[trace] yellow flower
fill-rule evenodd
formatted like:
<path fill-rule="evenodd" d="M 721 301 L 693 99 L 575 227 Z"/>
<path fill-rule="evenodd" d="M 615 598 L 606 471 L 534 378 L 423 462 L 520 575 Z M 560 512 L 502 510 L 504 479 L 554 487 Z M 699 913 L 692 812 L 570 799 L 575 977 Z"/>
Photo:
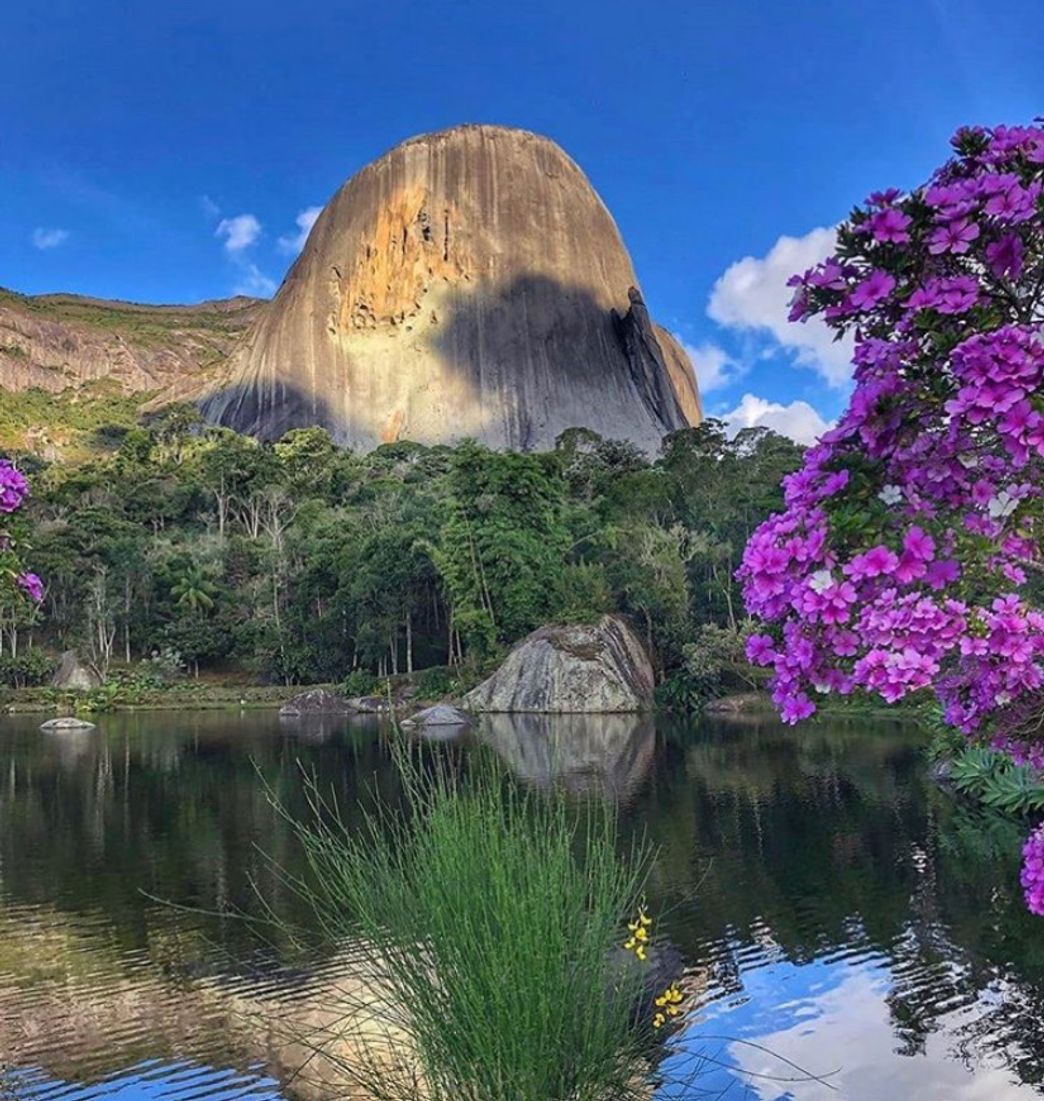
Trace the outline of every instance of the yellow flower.
<path fill-rule="evenodd" d="M 635 950 L 636 957 L 641 961 L 645 961 L 647 957 L 646 956 L 646 950 L 644 945 L 639 944 Z"/>
<path fill-rule="evenodd" d="M 662 1013 L 657 1013 L 653 1019 L 653 1027 L 657 1029 L 661 1028 L 665 1022 L 666 1019 Z"/>
<path fill-rule="evenodd" d="M 652 920 L 648 915 L 643 905 L 639 909 L 637 917 L 634 922 L 628 922 L 628 928 L 633 932 L 638 932 L 643 931 L 652 925 Z"/>

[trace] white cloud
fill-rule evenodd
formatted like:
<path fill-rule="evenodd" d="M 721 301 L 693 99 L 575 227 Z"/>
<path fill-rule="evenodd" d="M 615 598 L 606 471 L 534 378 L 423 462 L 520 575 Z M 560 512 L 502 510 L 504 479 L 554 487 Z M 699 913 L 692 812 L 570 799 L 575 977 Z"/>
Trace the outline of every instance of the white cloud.
<path fill-rule="evenodd" d="M 33 230 L 31 237 L 33 246 L 40 250 L 47 250 L 55 248 L 63 244 L 69 238 L 69 232 L 63 229 L 38 227 Z"/>
<path fill-rule="evenodd" d="M 835 229 L 818 228 L 799 238 L 781 236 L 763 258 L 746 257 L 732 264 L 714 285 L 708 306 L 708 316 L 725 327 L 740 330 L 766 331 L 784 348 L 791 351 L 799 364 L 814 369 L 832 386 L 842 386 L 850 378 L 852 343 L 850 337 L 836 343 L 833 332 L 818 318 L 799 324 L 788 320 L 789 302 L 794 290 L 785 284 L 791 275 L 803 272 L 834 252 L 836 244 Z"/>
<path fill-rule="evenodd" d="M 830 426 L 810 404 L 801 400 L 795 400 L 786 405 L 746 393 L 736 408 L 721 416 L 733 434 L 744 428 L 757 427 L 766 427 L 788 437 L 801 444 L 810 445 Z"/>
<path fill-rule="evenodd" d="M 297 216 L 295 220 L 298 230 L 297 234 L 282 236 L 278 239 L 278 246 L 283 252 L 294 255 L 301 251 L 313 226 L 322 211 L 322 206 L 313 206 L 302 210 Z"/>
<path fill-rule="evenodd" d="M 249 213 L 223 219 L 219 222 L 215 231 L 215 236 L 224 238 L 224 248 L 230 253 L 238 253 L 254 244 L 260 236 L 262 227 L 260 221 L 253 215 Z"/>
<path fill-rule="evenodd" d="M 683 344 L 684 349 L 692 362 L 696 376 L 700 393 L 705 394 L 728 385 L 735 381 L 744 371 L 742 365 L 733 360 L 720 346 L 709 343 L 697 345 Z"/>
<path fill-rule="evenodd" d="M 203 194 L 199 200 L 200 206 L 205 216 L 211 220 L 218 218 L 221 213 L 221 208 L 209 195 Z"/>
<path fill-rule="evenodd" d="M 240 260 L 241 277 L 234 289 L 234 294 L 255 297 L 270 297 L 275 291 L 277 286 L 274 280 L 268 277 L 253 263 Z"/>

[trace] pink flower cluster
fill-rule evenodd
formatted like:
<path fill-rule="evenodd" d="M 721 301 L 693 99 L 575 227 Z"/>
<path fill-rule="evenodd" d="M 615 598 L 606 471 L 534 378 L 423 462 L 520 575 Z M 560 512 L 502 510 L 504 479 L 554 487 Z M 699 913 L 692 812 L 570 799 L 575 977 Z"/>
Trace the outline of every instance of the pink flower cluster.
<path fill-rule="evenodd" d="M 1044 823 L 1027 840 L 1023 849 L 1023 866 L 1021 874 L 1021 884 L 1024 890 L 1027 906 L 1033 914 L 1044 916 Z"/>
<path fill-rule="evenodd" d="M 28 482 L 24 475 L 13 466 L 9 461 L 0 459 L 0 512 L 11 513 L 18 509 L 29 492 Z"/>
<path fill-rule="evenodd" d="M 17 578 L 17 584 L 34 602 L 39 603 L 43 600 L 44 592 L 44 587 L 41 578 L 35 573 L 26 571 L 19 574 Z"/>
<path fill-rule="evenodd" d="M 1021 759 L 1044 762 L 1044 745 L 1023 739 L 1014 718 L 1044 697 L 1044 616 L 1026 596 L 1027 577 L 1043 568 L 1040 534 L 1044 518 L 1044 126 L 960 130 L 953 140 L 955 155 L 922 187 L 907 195 L 895 190 L 876 193 L 839 229 L 837 254 L 793 280 L 792 320 L 821 316 L 832 328 L 854 334 L 854 391 L 843 417 L 806 455 L 803 468 L 784 482 L 786 511 L 767 520 L 751 537 L 739 571 L 748 610 L 767 625 L 747 646 L 750 661 L 772 667 L 773 696 L 786 722 L 797 722 L 815 712 L 817 695 L 863 689 L 891 702 L 926 688 L 937 693 L 949 721 L 967 732 L 984 732 Z"/>
<path fill-rule="evenodd" d="M 0 529 L 0 586 L 4 583 L 6 577 L 14 581 L 15 591 L 20 590 L 36 603 L 41 603 L 44 593 L 42 580 L 34 573 L 19 570 L 12 537 L 8 531 Z M 11 514 L 20 508 L 29 492 L 29 486 L 26 477 L 7 460 L 0 459 L 0 513 Z"/>

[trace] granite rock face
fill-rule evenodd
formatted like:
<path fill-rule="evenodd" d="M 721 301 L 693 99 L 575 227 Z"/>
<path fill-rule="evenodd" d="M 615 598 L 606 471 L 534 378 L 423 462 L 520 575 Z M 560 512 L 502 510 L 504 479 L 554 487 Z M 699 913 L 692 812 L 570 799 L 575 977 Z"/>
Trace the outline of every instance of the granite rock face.
<path fill-rule="evenodd" d="M 102 678 L 94 668 L 81 662 L 76 652 L 71 649 L 62 653 L 59 667 L 53 676 L 51 682 L 52 687 L 69 690 L 88 691 L 98 687 L 102 684 Z"/>
<path fill-rule="evenodd" d="M 627 251 L 612 217 L 577 165 L 551 140 L 520 130 L 485 125 L 460 127 L 408 140 L 360 171 L 328 203 L 276 296 L 218 376 L 196 395 L 206 419 L 270 440 L 295 427 L 323 425 L 339 443 L 364 450 L 403 438 L 432 445 L 472 437 L 496 449 L 548 449 L 564 429 L 578 425 L 655 451 L 664 434 L 700 421 L 700 406 L 691 364 L 680 345 L 649 319 Z"/>
<path fill-rule="evenodd" d="M 644 711 L 652 707 L 654 672 L 643 646 L 628 625 L 618 617 L 606 616 L 596 625 L 547 626 L 539 629 L 520 642 L 492 676 L 463 698 L 466 706 L 476 711 L 514 713 L 607 713 Z"/>

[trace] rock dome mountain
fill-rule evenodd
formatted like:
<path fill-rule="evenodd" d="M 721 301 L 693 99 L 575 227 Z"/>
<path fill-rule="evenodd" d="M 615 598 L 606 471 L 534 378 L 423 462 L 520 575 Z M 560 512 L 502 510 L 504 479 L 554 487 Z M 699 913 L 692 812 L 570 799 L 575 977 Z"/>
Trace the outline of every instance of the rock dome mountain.
<path fill-rule="evenodd" d="M 580 169 L 554 141 L 525 131 L 489 125 L 468 125 L 407 140 L 355 174 L 325 207 L 282 285 L 220 372 L 192 394 L 207 420 L 264 438 L 277 438 L 290 428 L 322 424 L 340 444 L 364 450 L 401 438 L 431 444 L 472 437 L 494 448 L 547 449 L 564 429 L 578 425 L 655 451 L 665 433 L 700 421 L 700 403 L 691 364 L 677 340 L 649 319 L 631 262 L 613 218 Z"/>

